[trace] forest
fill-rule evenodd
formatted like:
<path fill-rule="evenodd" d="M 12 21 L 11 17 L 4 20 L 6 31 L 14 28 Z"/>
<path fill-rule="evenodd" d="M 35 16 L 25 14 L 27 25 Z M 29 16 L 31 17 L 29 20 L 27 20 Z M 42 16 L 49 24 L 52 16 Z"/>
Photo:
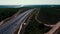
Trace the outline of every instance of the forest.
<path fill-rule="evenodd" d="M 38 19 L 39 17 L 40 21 L 46 24 L 56 24 L 60 19 L 60 9 L 58 8 L 40 8 L 39 14 L 38 15 Z M 33 16 L 29 24 L 26 28 L 25 30 L 27 31 L 24 33 L 29 34 L 44 34 L 44 33 L 49 31 L 51 28 L 51 27 L 44 26 L 44 25 L 37 22 L 34 18 Z M 7 18 L 12 16 L 13 15 L 17 12 L 18 12 L 19 9 L 25 9 L 23 8 L 0 8 L 0 21 L 1 21 Z M 30 7 L 28 8 L 24 7 L 28 10 L 28 9 L 32 9 Z"/>

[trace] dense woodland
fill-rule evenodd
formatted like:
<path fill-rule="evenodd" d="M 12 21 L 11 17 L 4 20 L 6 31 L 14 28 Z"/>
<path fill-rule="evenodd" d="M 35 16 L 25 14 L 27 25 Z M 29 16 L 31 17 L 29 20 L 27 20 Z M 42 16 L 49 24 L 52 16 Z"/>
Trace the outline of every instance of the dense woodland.
<path fill-rule="evenodd" d="M 39 19 L 44 23 L 50 24 L 54 24 L 58 22 L 59 20 L 60 22 L 60 9 L 58 8 L 41 8 L 40 11 L 39 15 Z M 34 17 L 30 22 L 29 26 L 27 26 L 26 31 L 25 33 L 28 34 L 42 34 L 46 32 L 51 28 L 49 27 L 47 27 L 43 25 L 38 23 L 38 22 L 34 20 Z M 6 18 L 11 16 L 17 12 L 20 8 L 0 8 L 0 21 L 4 20 Z"/>
<path fill-rule="evenodd" d="M 1 21 L 7 18 L 8 17 L 9 17 L 16 13 L 19 9 L 20 8 L 0 8 L 0 21 Z"/>
<path fill-rule="evenodd" d="M 56 24 L 59 20 L 60 22 L 60 9 L 58 8 L 41 8 L 40 10 L 40 14 L 39 12 L 38 16 L 39 14 L 38 19 L 40 19 L 41 22 L 47 24 Z M 44 25 L 37 22 L 34 18 L 33 16 L 33 20 L 32 18 L 29 24 L 26 28 L 26 32 L 24 33 L 29 34 L 43 34 L 47 32 L 52 28 L 50 27 L 44 26 Z M 59 34 L 59 32 L 57 33 Z"/>

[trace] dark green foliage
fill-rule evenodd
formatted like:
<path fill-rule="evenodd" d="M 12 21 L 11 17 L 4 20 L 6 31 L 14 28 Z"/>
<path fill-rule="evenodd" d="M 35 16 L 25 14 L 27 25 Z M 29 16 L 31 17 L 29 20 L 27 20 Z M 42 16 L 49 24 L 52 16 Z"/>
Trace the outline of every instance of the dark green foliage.
<path fill-rule="evenodd" d="M 60 9 L 58 8 L 41 8 L 40 12 L 38 18 L 39 16 L 38 20 L 39 18 L 41 22 L 42 21 L 44 23 L 50 24 L 54 24 L 58 22 L 60 19 Z M 28 34 L 43 34 L 47 32 L 52 28 L 50 27 L 45 26 L 42 24 L 40 24 L 36 21 L 35 20 L 33 17 L 29 24 L 26 28 L 26 29 L 25 33 Z"/>
<path fill-rule="evenodd" d="M 42 22 L 45 23 L 49 23 L 50 25 L 50 23 L 53 24 L 54 24 L 60 20 L 60 9 L 56 8 L 41 8 L 40 12 L 38 18 L 39 16 L 39 20 L 40 18 Z M 49 30 L 50 30 L 50 27 L 47 27 L 42 24 L 38 23 L 34 18 L 34 16 L 29 23 L 25 30 L 25 34 L 43 34 Z M 6 18 L 11 16 L 17 12 L 20 8 L 0 8 L 0 21 L 5 19 Z M 29 9 L 30 9 L 30 7 L 28 8 L 23 8 L 26 9 L 25 11 Z M 22 7 L 21 9 L 23 9 Z"/>
<path fill-rule="evenodd" d="M 25 30 L 25 34 L 43 34 L 47 32 L 52 28 L 50 27 L 44 26 L 44 25 L 37 22 L 34 18 L 33 16 L 33 20 L 32 18 Z"/>
<path fill-rule="evenodd" d="M 25 34 L 43 34 L 43 32 L 39 29 L 38 25 L 39 27 L 39 23 L 36 22 L 34 18 L 33 16 L 33 20 L 32 18 L 25 30 Z"/>
<path fill-rule="evenodd" d="M 5 19 L 6 18 L 11 16 L 18 11 L 19 8 L 0 8 L 0 21 Z"/>
<path fill-rule="evenodd" d="M 42 8 L 39 15 L 40 20 L 48 24 L 56 24 L 59 20 L 60 22 L 60 9 L 58 8 Z"/>

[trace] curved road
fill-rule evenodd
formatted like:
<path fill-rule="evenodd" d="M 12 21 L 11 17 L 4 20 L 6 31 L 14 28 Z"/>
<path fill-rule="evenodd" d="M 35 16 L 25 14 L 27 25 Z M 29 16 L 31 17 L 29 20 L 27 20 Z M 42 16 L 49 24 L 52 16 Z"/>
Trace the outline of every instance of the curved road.
<path fill-rule="evenodd" d="M 35 10 L 37 9 L 35 8 L 33 9 L 28 10 L 21 14 L 16 17 L 13 18 L 4 24 L 5 25 L 0 26 L 0 34 L 15 34 L 13 32 L 17 31 L 14 29 L 20 28 L 18 27 L 22 25 L 21 24 L 27 19 L 27 17 Z"/>

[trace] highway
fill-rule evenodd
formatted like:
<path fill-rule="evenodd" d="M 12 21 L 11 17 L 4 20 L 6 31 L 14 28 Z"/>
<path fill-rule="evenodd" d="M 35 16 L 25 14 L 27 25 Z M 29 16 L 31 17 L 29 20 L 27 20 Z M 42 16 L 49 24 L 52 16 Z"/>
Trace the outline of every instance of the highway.
<path fill-rule="evenodd" d="M 0 26 L 0 34 L 14 34 L 14 33 L 16 30 L 17 29 L 20 27 L 29 16 L 32 12 L 35 12 L 33 11 L 37 9 L 35 7 L 34 9 L 30 9 L 24 12 L 16 17 L 13 18 L 4 24 L 5 25 Z"/>

